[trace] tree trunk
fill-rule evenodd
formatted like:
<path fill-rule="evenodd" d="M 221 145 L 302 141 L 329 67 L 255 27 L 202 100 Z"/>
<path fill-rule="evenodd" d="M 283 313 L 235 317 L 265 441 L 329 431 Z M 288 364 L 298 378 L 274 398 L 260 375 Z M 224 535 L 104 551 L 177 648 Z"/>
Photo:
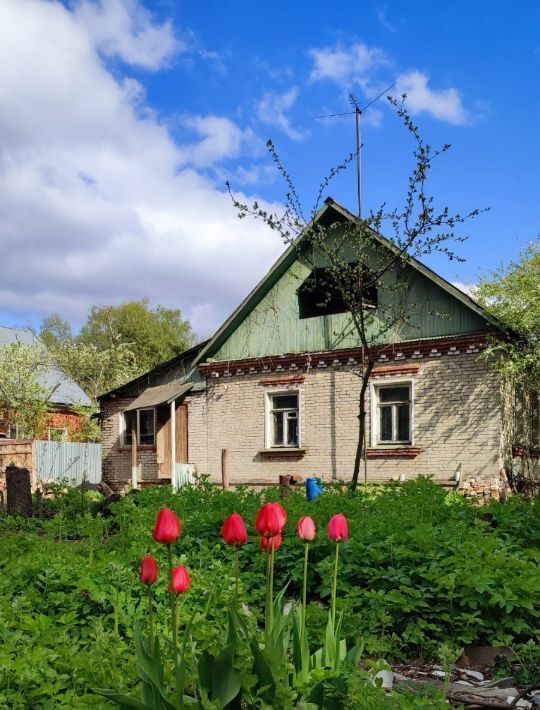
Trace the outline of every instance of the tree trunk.
<path fill-rule="evenodd" d="M 360 468 L 364 451 L 366 426 L 366 407 L 365 403 L 368 384 L 375 363 L 370 359 L 368 359 L 367 365 L 362 377 L 362 382 L 359 399 L 359 414 L 358 412 L 359 425 L 358 440 L 356 450 L 353 474 L 351 482 L 351 487 L 353 492 L 357 489 L 358 483 Z"/>
<path fill-rule="evenodd" d="M 22 515 L 28 517 L 32 516 L 32 502 L 30 473 L 28 469 L 18 467 L 11 463 L 6 469 L 6 477 L 7 509 L 8 515 Z"/>

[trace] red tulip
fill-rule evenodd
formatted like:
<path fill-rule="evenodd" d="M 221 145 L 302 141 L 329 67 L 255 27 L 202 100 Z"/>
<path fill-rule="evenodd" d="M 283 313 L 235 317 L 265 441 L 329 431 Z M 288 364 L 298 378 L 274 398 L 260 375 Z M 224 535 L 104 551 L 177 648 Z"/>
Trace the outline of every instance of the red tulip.
<path fill-rule="evenodd" d="M 247 532 L 242 516 L 235 512 L 227 517 L 223 523 L 222 532 L 222 537 L 228 545 L 235 546 L 240 546 L 246 544 L 248 537 Z"/>
<path fill-rule="evenodd" d="M 167 508 L 163 508 L 158 514 L 153 536 L 156 541 L 165 544 L 171 544 L 176 542 L 182 530 L 182 525 L 177 515 L 171 510 Z"/>
<path fill-rule="evenodd" d="M 328 535 L 329 539 L 338 542 L 348 539 L 349 536 L 347 520 L 343 514 L 336 514 L 330 521 L 328 525 Z"/>
<path fill-rule="evenodd" d="M 152 585 L 157 581 L 158 575 L 158 566 L 156 561 L 154 557 L 150 556 L 147 556 L 142 559 L 140 569 L 140 580 L 143 584 L 148 585 Z"/>
<path fill-rule="evenodd" d="M 172 576 L 172 590 L 171 589 L 171 585 L 169 585 L 169 591 L 174 591 L 177 594 L 181 594 L 185 592 L 188 588 L 190 584 L 190 576 L 187 570 L 184 566 L 180 565 L 173 569 Z"/>
<path fill-rule="evenodd" d="M 266 503 L 259 509 L 255 522 L 255 526 L 259 534 L 264 537 L 272 537 L 281 534 L 286 522 L 286 513 L 282 506 L 278 503 Z"/>
<path fill-rule="evenodd" d="M 268 549 L 272 549 L 277 550 L 281 546 L 282 540 L 282 534 L 278 534 L 270 537 L 262 537 L 260 545 L 262 550 L 265 551 Z"/>
<path fill-rule="evenodd" d="M 311 517 L 307 516 L 303 516 L 299 521 L 297 527 L 298 534 L 303 541 L 309 542 L 314 540 L 316 532 L 316 526 L 314 522 Z"/>

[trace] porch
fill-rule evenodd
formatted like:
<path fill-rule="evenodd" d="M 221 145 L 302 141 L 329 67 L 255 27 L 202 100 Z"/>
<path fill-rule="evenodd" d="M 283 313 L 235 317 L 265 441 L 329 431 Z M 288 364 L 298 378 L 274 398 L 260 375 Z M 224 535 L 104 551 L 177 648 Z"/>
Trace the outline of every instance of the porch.
<path fill-rule="evenodd" d="M 151 485 L 167 484 L 185 479 L 187 475 L 188 451 L 188 407 L 182 401 L 194 384 L 182 382 L 173 382 L 162 385 L 148 387 L 124 409 L 125 432 L 124 440 L 131 450 L 131 484 L 133 488 Z"/>

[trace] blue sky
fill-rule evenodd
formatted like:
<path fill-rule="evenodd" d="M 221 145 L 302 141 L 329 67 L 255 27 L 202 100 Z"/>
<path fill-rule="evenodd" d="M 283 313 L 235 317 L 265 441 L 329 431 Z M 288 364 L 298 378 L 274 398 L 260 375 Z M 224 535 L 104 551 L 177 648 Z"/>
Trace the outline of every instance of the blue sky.
<path fill-rule="evenodd" d="M 194 3 L 161 0 L 4 0 L 0 9 L 0 207 L 4 216 L 0 237 L 4 266 L 0 294 L 0 324 L 35 324 L 55 310 L 79 326 L 91 305 L 147 296 L 155 303 L 180 307 L 201 336 L 215 329 L 280 254 L 282 245 L 260 225 L 239 223 L 223 189 L 226 178 L 244 196 L 279 205 L 284 191 L 263 147 L 266 139 L 273 138 L 309 209 L 324 173 L 354 147 L 353 117 L 317 120 L 318 115 L 349 110 L 348 93 L 352 90 L 364 103 L 394 81 L 408 93 L 409 108 L 430 144 L 452 143 L 452 150 L 433 168 L 432 191 L 439 203 L 461 213 L 476 208 L 491 208 L 464 229 L 470 240 L 457 248 L 466 261 L 460 265 L 437 257 L 427 261 L 451 281 L 472 284 L 479 274 L 517 256 L 539 233 L 540 4 L 529 0 L 516 5 L 478 0 L 474 2 L 275 2 Z M 363 186 L 365 209 L 401 204 L 411 161 L 411 140 L 382 98 L 364 115 Z M 354 172 L 349 172 L 332 185 L 331 196 L 356 210 Z"/>

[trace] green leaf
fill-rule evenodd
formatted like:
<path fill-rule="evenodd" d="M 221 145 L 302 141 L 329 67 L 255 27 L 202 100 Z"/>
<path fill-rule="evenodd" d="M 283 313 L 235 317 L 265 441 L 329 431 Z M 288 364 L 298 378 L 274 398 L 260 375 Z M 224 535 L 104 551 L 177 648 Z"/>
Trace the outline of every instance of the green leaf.
<path fill-rule="evenodd" d="M 234 667 L 235 644 L 231 644 L 221 651 L 212 663 L 212 698 L 220 700 L 225 706 L 235 698 L 240 691 L 241 685 L 241 678 L 239 673 Z"/>
<path fill-rule="evenodd" d="M 250 648 L 251 648 L 254 660 L 254 664 L 253 669 L 255 674 L 258 678 L 262 689 L 267 689 L 271 695 L 275 692 L 275 680 L 271 669 L 267 661 L 261 651 L 257 641 L 254 637 L 250 643 Z"/>
<path fill-rule="evenodd" d="M 200 657 L 198 663 L 198 674 L 201 687 L 210 692 L 212 688 L 212 669 L 214 658 L 208 652 L 204 652 Z"/>
<path fill-rule="evenodd" d="M 119 693 L 113 690 L 101 689 L 91 689 L 91 691 L 96 694 L 105 697 L 111 701 L 122 707 L 134 708 L 136 710 L 156 710 L 153 707 L 141 702 L 138 700 L 129 696 Z"/>

